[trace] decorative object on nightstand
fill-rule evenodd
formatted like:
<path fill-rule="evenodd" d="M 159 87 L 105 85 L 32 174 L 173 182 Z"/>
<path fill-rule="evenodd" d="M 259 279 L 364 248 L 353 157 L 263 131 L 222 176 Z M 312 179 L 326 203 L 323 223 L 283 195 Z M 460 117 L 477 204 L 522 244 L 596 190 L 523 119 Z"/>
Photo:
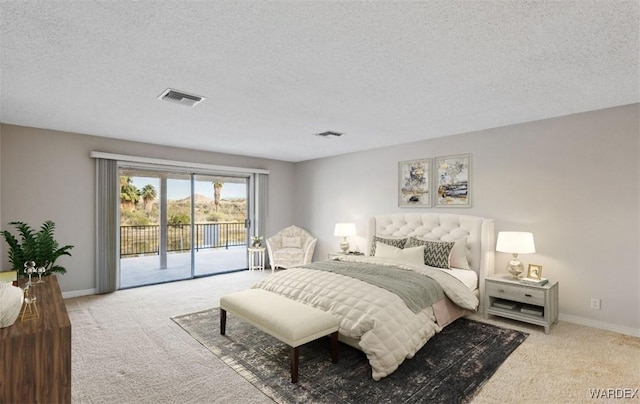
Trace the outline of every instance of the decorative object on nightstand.
<path fill-rule="evenodd" d="M 518 254 L 535 253 L 535 246 L 532 233 L 528 232 L 499 232 L 498 234 L 496 246 L 496 251 L 503 252 L 512 253 L 512 257 L 507 266 L 507 271 L 512 274 L 514 279 L 519 279 L 525 268 L 518 258 Z"/>
<path fill-rule="evenodd" d="M 542 278 L 542 266 L 534 264 L 529 264 L 527 273 L 527 277 L 521 279 L 520 282 L 524 284 L 541 286 L 549 282 L 547 278 Z"/>
<path fill-rule="evenodd" d="M 348 253 L 349 247 L 349 242 L 347 241 L 347 237 L 351 237 L 356 235 L 356 228 L 354 223 L 338 223 L 335 225 L 334 234 L 337 237 L 343 237 L 343 241 L 340 243 L 340 247 L 344 254 Z"/>
<path fill-rule="evenodd" d="M 521 280 L 520 278 L 520 283 L 528 285 L 532 285 L 539 286 L 545 285 L 549 281 L 548 278 L 535 279 L 531 278 L 522 278 Z"/>
<path fill-rule="evenodd" d="M 542 280 L 542 266 L 540 265 L 533 264 L 529 264 L 527 274 L 527 278 L 536 279 L 540 280 L 541 278 Z"/>

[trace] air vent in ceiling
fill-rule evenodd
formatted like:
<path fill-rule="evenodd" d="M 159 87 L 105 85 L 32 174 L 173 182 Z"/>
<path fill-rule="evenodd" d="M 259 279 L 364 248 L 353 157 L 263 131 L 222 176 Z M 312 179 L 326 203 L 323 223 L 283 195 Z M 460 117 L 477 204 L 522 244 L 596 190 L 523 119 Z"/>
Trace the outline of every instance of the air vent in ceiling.
<path fill-rule="evenodd" d="M 172 89 L 166 89 L 158 98 L 158 99 L 172 102 L 188 106 L 194 106 L 206 99 L 205 97 L 190 94 Z"/>
<path fill-rule="evenodd" d="M 338 132 L 332 131 L 328 131 L 324 132 L 315 134 L 317 136 L 326 137 L 324 138 L 333 137 L 339 137 L 343 135 L 343 134 Z"/>

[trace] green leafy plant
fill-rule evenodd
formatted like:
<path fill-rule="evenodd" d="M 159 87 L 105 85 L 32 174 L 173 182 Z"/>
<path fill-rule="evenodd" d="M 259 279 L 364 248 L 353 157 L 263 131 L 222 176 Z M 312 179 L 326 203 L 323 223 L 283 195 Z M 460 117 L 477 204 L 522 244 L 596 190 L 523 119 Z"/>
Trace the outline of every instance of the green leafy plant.
<path fill-rule="evenodd" d="M 7 230 L 1 232 L 9 246 L 8 255 L 13 270 L 17 270 L 20 275 L 24 275 L 24 264 L 28 261 L 34 261 L 37 267 L 45 267 L 44 277 L 53 273 L 65 274 L 67 270 L 63 267 L 55 264 L 58 258 L 64 255 L 71 256 L 69 250 L 74 247 L 70 245 L 60 247 L 54 237 L 55 223 L 49 220 L 42 224 L 39 231 L 36 231 L 27 224 L 19 221 L 8 223 L 15 227 L 19 235 L 19 239 Z"/>
<path fill-rule="evenodd" d="M 251 236 L 251 241 L 252 247 L 261 247 L 263 238 L 262 236 L 253 236 L 252 238 Z"/>
<path fill-rule="evenodd" d="M 181 213 L 177 213 L 172 215 L 171 215 L 168 220 L 168 224 L 176 225 L 179 224 L 190 224 L 190 215 Z"/>

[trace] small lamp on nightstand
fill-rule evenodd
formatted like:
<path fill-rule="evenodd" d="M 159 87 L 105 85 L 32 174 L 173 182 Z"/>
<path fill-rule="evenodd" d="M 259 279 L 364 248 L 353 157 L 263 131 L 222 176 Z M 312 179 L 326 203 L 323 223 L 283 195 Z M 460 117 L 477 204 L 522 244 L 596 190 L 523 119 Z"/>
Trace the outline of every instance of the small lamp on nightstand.
<path fill-rule="evenodd" d="M 512 253 L 513 255 L 507 266 L 507 269 L 515 279 L 519 279 L 521 274 L 524 270 L 524 267 L 518 258 L 518 254 L 535 253 L 535 246 L 532 233 L 528 232 L 499 232 L 498 234 L 496 246 L 496 251 L 503 252 Z"/>
<path fill-rule="evenodd" d="M 356 235 L 356 228 L 354 223 L 338 223 L 335 225 L 334 234 L 337 237 L 343 237 L 343 241 L 340 243 L 340 247 L 344 254 L 348 253 L 349 247 L 349 242 L 347 241 L 347 237 L 351 237 Z"/>

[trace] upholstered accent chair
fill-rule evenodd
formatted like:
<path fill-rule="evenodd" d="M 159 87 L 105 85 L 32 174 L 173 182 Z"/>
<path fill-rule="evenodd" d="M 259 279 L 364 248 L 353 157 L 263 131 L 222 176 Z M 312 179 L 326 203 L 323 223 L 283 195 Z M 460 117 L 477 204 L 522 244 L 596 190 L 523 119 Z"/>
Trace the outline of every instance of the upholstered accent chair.
<path fill-rule="evenodd" d="M 272 270 L 278 267 L 287 269 L 294 266 L 306 264 L 311 262 L 317 239 L 304 229 L 296 226 L 292 225 L 267 238 L 266 242 L 269 259 Z"/>

